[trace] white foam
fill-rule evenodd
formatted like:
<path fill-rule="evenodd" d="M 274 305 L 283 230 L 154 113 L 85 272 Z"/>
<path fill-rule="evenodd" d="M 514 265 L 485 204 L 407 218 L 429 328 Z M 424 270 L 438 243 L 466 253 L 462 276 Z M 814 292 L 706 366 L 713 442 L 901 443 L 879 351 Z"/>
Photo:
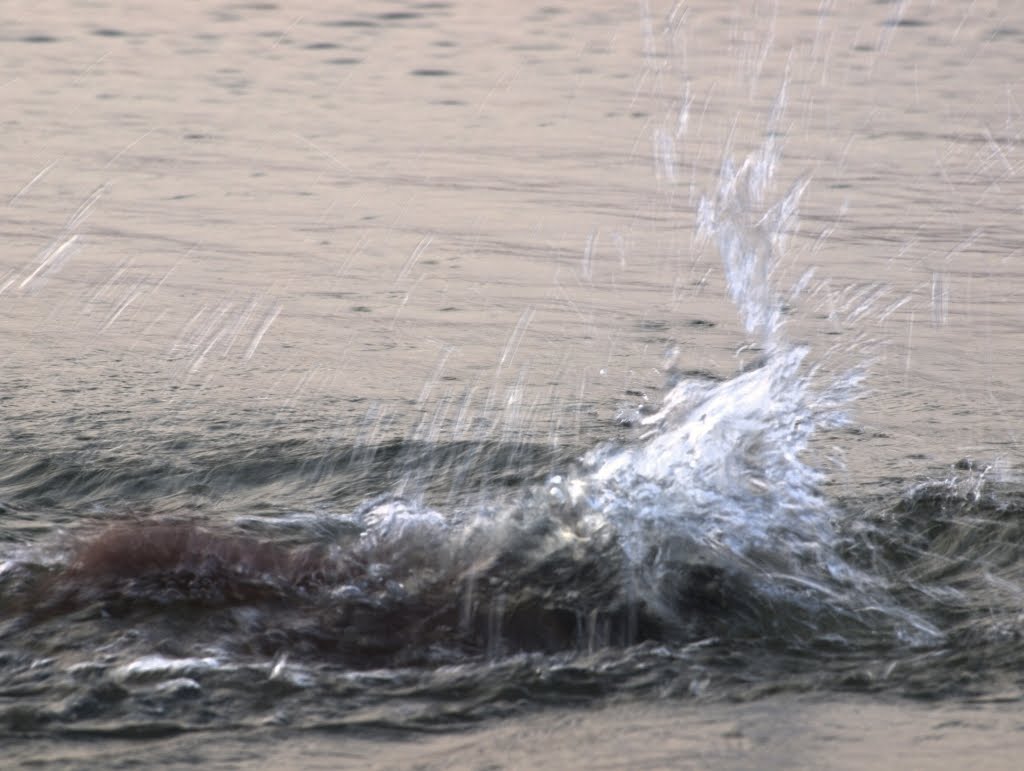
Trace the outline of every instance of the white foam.
<path fill-rule="evenodd" d="M 123 680 L 142 679 L 162 676 L 194 674 L 206 671 L 221 669 L 224 665 L 220 659 L 213 657 L 201 657 L 171 658 L 156 654 L 141 657 L 127 664 L 115 668 L 111 674 L 115 680 Z"/>

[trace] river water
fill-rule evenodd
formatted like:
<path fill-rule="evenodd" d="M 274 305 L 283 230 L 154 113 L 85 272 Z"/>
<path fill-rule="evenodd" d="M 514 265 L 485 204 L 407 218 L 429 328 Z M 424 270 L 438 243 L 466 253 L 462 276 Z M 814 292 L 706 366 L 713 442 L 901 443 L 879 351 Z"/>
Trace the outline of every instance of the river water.
<path fill-rule="evenodd" d="M 89 767 L 183 765 L 330 767 L 949 767 L 1013 768 L 1024 744 L 1022 490 L 1022 192 L 1024 6 L 997 2 L 506 3 L 472 2 L 121 3 L 11 0 L 1 12 L 0 362 L 0 730 L 14 762 Z"/>

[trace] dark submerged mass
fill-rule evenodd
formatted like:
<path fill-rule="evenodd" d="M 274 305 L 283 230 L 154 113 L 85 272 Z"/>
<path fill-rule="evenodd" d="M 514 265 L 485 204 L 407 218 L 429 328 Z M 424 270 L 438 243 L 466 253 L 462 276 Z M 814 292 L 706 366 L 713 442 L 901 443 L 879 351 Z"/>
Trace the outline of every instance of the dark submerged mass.
<path fill-rule="evenodd" d="M 64 569 L 28 581 L 12 602 L 9 594 L 6 611 L 31 626 L 51 624 L 71 616 L 84 623 L 100 621 L 122 628 L 139 623 L 162 639 L 174 639 L 183 650 L 216 642 L 240 653 L 327 656 L 353 668 L 431 664 L 524 651 L 584 650 L 650 640 L 691 639 L 707 632 L 696 623 L 707 611 L 722 612 L 726 596 L 721 572 L 709 566 L 681 568 L 674 579 L 679 602 L 671 614 L 639 598 L 623 583 L 621 557 L 613 538 L 601 543 L 551 545 L 549 527 L 531 525 L 503 535 L 503 548 L 493 551 L 469 538 L 456 546 L 360 538 L 343 545 L 284 545 L 243 534 L 211 530 L 188 522 L 137 522 L 116 525 L 75 545 Z M 693 623 L 680 624 L 684 612 Z"/>
<path fill-rule="evenodd" d="M 64 595 L 68 600 L 78 594 L 84 599 L 116 593 L 161 604 L 183 601 L 213 607 L 234 603 L 278 598 L 315 591 L 327 582 L 338 579 L 340 565 L 329 559 L 322 548 L 308 547 L 291 549 L 245 536 L 214 533 L 189 524 L 161 523 L 117 526 L 80 545 L 62 579 Z"/>

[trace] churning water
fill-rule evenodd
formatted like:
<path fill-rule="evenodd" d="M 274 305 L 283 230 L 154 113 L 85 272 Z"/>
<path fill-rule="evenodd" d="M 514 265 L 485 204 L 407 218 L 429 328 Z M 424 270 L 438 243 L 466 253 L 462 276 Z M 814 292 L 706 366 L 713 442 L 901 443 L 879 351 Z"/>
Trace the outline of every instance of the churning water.
<path fill-rule="evenodd" d="M 487 719 L 530 738 L 539 709 L 572 722 L 575 708 L 612 704 L 610 732 L 632 725 L 627 764 L 785 765 L 790 756 L 681 736 L 664 736 L 673 714 L 712 716 L 718 738 L 757 736 L 748 701 L 799 713 L 794 694 L 810 695 L 840 716 L 855 695 L 888 710 L 902 697 L 954 704 L 1021 703 L 1024 492 L 1019 482 L 1019 338 L 1019 214 L 1017 81 L 1003 71 L 1024 20 L 986 6 L 931 22 L 898 4 L 849 32 L 850 11 L 825 4 L 810 16 L 774 7 L 745 21 L 688 5 L 579 13 L 533 7 L 498 35 L 502 13 L 431 2 L 332 16 L 316 5 L 296 12 L 271 4 L 189 11 L 174 25 L 130 13 L 106 22 L 25 9 L 7 46 L 75 52 L 72 74 L 38 53 L 39 83 L 13 54 L 6 85 L 23 114 L 7 126 L 38 158 L 16 162 L 0 270 L 0 310 L 7 325 L 3 392 L 6 439 L 0 455 L 0 728 L 24 742 L 21 758 L 91 765 L 126 759 L 150 738 L 157 762 L 340 763 L 326 731 L 343 731 L 354 764 L 410 765 L 398 739 L 485 723 L 497 748 L 455 758 L 458 764 L 572 765 L 563 741 L 583 731 L 565 724 L 525 761 Z M 957 109 L 952 130 L 931 126 L 947 65 L 933 56 L 963 47 L 987 62 L 979 93 L 1005 97 L 976 127 Z M 898 132 L 877 96 L 869 116 L 859 100 L 882 85 L 916 98 Z M 597 117 L 651 149 L 609 150 Z M 142 51 L 192 77 L 137 72 Z M 1019 742 L 1020 728 L 990 719 L 999 749 Z M 733 59 L 699 45 L 701 28 L 727 44 Z M 304 761 L 279 749 L 299 737 L 314 747 Z M 896 173 L 878 181 L 885 136 Z M 633 704 L 641 719 L 614 712 L 619 701 Z M 857 765 L 837 744 L 832 762 Z M 391 82 L 399 67 L 413 86 Z"/>

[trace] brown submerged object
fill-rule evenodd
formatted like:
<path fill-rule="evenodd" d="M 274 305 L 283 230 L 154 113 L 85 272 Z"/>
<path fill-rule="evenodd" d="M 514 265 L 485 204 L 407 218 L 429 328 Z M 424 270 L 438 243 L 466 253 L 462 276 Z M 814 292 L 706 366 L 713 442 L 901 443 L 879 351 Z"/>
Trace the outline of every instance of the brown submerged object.
<path fill-rule="evenodd" d="M 329 566 L 322 549 L 310 547 L 293 549 L 246 536 L 214 533 L 189 524 L 161 523 L 118 525 L 81 545 L 69 566 L 69 573 L 82 578 L 97 580 L 131 578 L 153 573 L 198 572 L 220 569 L 239 575 L 256 576 L 276 576 L 296 585 L 320 574 Z"/>
<path fill-rule="evenodd" d="M 116 525 L 76 545 L 66 568 L 44 582 L 32 597 L 35 613 L 63 612 L 98 601 L 120 605 L 146 603 L 165 605 L 177 602 L 210 607 L 313 595 L 325 586 L 345 580 L 343 567 L 321 547 L 289 547 L 244 535 L 219 533 L 189 523 L 167 522 L 152 523 L 135 522 Z"/>

